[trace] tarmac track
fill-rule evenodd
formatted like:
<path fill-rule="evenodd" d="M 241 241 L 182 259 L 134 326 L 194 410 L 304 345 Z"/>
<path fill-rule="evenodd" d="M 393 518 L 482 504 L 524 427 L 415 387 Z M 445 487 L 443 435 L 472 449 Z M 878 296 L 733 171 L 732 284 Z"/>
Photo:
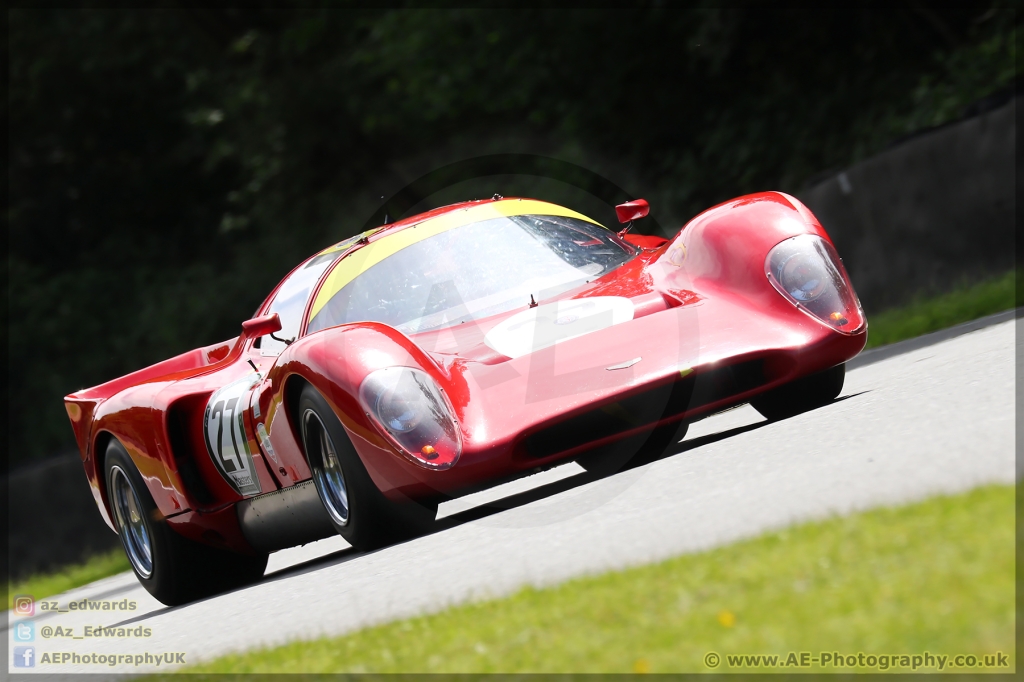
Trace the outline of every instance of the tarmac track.
<path fill-rule="evenodd" d="M 801 521 L 966 490 L 988 483 L 1013 483 L 1015 471 L 1015 328 L 1012 310 L 985 320 L 863 354 L 850 363 L 843 394 L 831 405 L 771 424 L 746 405 L 695 423 L 685 439 L 657 462 L 594 481 L 576 464 L 570 464 L 488 494 L 492 507 L 466 508 L 489 498 L 487 493 L 441 506 L 443 531 L 371 553 L 355 553 L 339 538 L 276 553 L 261 584 L 172 609 L 153 601 L 130 574 L 115 576 L 51 599 L 65 609 L 76 599 L 135 601 L 136 609 L 126 612 L 37 612 L 34 618 L 36 659 L 46 652 L 113 654 L 183 652 L 188 664 L 227 653 L 340 633 L 473 600 L 507 595 L 524 586 L 549 586 L 573 577 L 647 563 L 716 546 Z M 85 625 L 148 626 L 151 637 L 105 640 L 42 638 L 42 628 L 59 626 L 81 635 Z M 32 669 L 14 668 L 11 656 L 9 672 L 135 673 L 167 666 L 38 665 Z M 21 645 L 9 630 L 8 647 Z M 496 504 L 492 498 L 501 493 L 513 495 Z"/>

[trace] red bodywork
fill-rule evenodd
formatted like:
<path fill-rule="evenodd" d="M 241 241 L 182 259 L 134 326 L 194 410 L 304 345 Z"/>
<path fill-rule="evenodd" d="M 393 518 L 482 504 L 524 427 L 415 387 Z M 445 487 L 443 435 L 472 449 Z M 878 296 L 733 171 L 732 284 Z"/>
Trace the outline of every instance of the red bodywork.
<path fill-rule="evenodd" d="M 748 195 L 714 207 L 694 218 L 672 239 L 628 234 L 639 254 L 609 274 L 557 297 L 562 300 L 595 296 L 625 296 L 634 303 L 634 319 L 511 360 L 483 344 L 485 332 L 518 310 L 462 325 L 407 336 L 388 325 L 370 322 L 348 324 L 302 335 L 277 357 L 263 357 L 246 336 L 192 351 L 66 398 L 66 404 L 97 505 L 111 527 L 101 461 L 110 437 L 121 440 L 144 478 L 159 510 L 178 531 L 193 540 L 251 553 L 234 508 L 243 497 L 217 471 L 204 440 L 204 410 L 214 391 L 253 373 L 252 362 L 264 378 L 247 394 L 243 420 L 261 493 L 287 488 L 311 476 L 290 411 L 302 382 L 309 382 L 324 395 L 341 420 L 373 481 L 391 499 L 447 496 L 576 457 L 590 448 L 669 422 L 696 418 L 742 402 L 761 392 L 853 358 L 866 344 L 866 325 L 843 334 L 805 313 L 776 291 L 765 275 L 765 256 L 778 242 L 803 233 L 829 238 L 817 220 L 798 200 L 777 192 Z M 449 397 L 461 432 L 464 451 L 455 466 L 442 472 L 420 467 L 398 453 L 356 402 L 360 383 L 371 371 L 390 366 L 414 366 L 430 374 Z M 648 394 L 663 407 L 653 421 L 612 428 L 588 432 L 588 417 L 643 402 Z M 368 240 L 384 239 L 423 220 L 481 202 L 469 202 L 439 209 L 378 229 Z M 686 382 L 686 401 L 674 405 L 673 391 Z M 262 423 L 268 438 L 262 444 L 256 427 Z M 273 299 L 273 291 L 257 314 L 263 315 Z"/>

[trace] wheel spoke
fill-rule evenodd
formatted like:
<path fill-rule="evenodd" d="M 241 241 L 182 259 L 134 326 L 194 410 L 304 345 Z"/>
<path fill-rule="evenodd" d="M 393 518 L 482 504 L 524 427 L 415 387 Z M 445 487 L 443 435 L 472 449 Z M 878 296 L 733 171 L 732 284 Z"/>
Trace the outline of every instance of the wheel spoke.
<path fill-rule="evenodd" d="M 110 480 L 115 521 L 128 557 L 136 571 L 145 579 L 153 573 L 153 555 L 150 534 L 143 507 L 128 475 L 119 466 L 114 466 L 111 470 Z"/>
<path fill-rule="evenodd" d="M 314 481 L 329 514 L 337 525 L 347 525 L 349 516 L 349 503 L 346 483 L 342 466 L 329 433 L 317 414 L 311 410 L 306 410 L 303 421 L 303 434 L 314 475 Z M 310 446 L 317 448 L 318 452 L 311 450 Z M 315 435 L 310 431 L 315 428 Z"/>

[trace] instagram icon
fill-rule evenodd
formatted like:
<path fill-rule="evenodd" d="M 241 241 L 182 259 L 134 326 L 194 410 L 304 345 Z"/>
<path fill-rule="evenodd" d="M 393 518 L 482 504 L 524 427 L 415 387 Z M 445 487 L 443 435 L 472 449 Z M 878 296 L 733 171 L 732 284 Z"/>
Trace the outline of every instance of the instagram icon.
<path fill-rule="evenodd" d="M 15 616 L 30 616 L 34 615 L 34 600 L 32 596 L 28 595 L 15 595 L 13 599 L 13 611 Z"/>

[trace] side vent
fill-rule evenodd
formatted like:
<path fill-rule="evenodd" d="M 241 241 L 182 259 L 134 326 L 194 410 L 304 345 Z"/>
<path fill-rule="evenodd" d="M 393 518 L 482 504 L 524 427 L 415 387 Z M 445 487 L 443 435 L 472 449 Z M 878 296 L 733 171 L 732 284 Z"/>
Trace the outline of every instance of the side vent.
<path fill-rule="evenodd" d="M 200 473 L 195 460 L 196 454 L 203 456 L 203 452 L 196 453 L 193 439 L 190 434 L 200 433 L 202 413 L 209 395 L 205 394 L 190 395 L 171 404 L 167 414 L 167 428 L 171 447 L 177 470 L 188 493 L 199 505 L 212 504 L 215 500 Z"/>

